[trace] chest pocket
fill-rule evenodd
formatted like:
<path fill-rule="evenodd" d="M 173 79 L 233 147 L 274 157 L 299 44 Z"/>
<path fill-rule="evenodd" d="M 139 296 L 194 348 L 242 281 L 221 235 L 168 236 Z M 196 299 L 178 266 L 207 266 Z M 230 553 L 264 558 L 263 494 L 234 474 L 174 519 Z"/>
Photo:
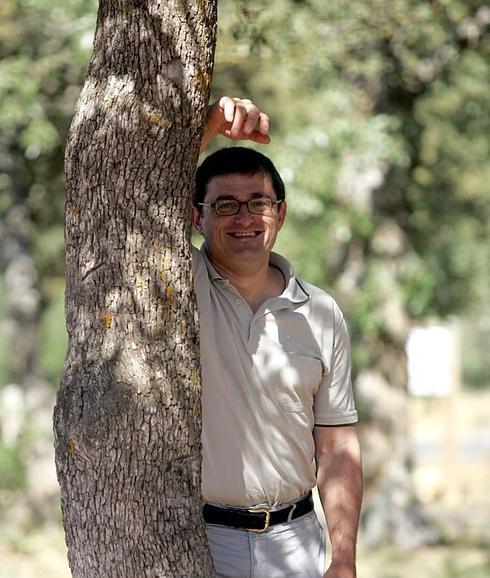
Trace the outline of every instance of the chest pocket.
<path fill-rule="evenodd" d="M 296 412 L 305 410 L 309 411 L 313 408 L 314 396 L 322 378 L 322 362 L 318 359 L 290 352 L 286 352 L 284 362 L 278 370 L 278 402 L 282 409 L 286 411 Z"/>

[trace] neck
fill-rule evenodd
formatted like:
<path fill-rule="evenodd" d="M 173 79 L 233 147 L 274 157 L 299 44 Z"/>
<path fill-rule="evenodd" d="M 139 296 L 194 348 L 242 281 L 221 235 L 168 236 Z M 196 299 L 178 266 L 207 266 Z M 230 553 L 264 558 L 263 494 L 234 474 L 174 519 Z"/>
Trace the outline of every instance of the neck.
<path fill-rule="evenodd" d="M 250 306 L 254 313 L 267 298 L 276 296 L 281 294 L 285 286 L 284 278 L 280 270 L 269 264 L 269 254 L 266 259 L 261 264 L 242 262 L 236 267 L 232 268 L 226 268 L 210 259 L 217 272 L 230 282 Z"/>

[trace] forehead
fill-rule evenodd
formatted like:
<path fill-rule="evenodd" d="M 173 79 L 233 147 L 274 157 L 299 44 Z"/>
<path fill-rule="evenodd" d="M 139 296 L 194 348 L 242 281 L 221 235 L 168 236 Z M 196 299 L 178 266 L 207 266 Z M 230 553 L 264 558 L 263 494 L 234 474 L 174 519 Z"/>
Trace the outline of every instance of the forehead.
<path fill-rule="evenodd" d="M 207 185 L 205 198 L 207 202 L 211 202 L 220 197 L 232 197 L 241 200 L 247 200 L 253 196 L 264 195 L 274 199 L 276 198 L 270 177 L 266 174 L 260 173 L 251 174 L 231 173 L 232 174 L 218 175 L 210 180 Z"/>

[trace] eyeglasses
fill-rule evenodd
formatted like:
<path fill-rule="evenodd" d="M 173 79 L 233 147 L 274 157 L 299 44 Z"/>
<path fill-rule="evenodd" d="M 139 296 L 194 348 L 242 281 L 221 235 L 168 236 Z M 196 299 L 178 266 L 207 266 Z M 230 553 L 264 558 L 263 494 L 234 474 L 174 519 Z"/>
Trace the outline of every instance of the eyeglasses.
<path fill-rule="evenodd" d="M 238 214 L 242 205 L 246 205 L 249 213 L 262 215 L 270 213 L 274 207 L 280 204 L 283 200 L 274 201 L 268 197 L 252 198 L 251 200 L 245 202 L 241 202 L 235 199 L 219 199 L 213 203 L 196 203 L 200 206 L 204 206 L 209 207 L 215 211 L 217 215 L 224 216 L 230 216 Z"/>

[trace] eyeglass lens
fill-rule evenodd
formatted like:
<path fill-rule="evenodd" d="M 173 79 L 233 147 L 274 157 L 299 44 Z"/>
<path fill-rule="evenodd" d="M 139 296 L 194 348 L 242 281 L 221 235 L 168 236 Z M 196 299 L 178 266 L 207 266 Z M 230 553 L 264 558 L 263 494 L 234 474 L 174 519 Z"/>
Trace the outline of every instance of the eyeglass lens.
<path fill-rule="evenodd" d="M 252 199 L 247 202 L 243 202 L 233 199 L 224 199 L 216 201 L 215 209 L 218 214 L 223 215 L 232 215 L 238 213 L 242 205 L 246 205 L 249 212 L 253 214 L 264 214 L 271 211 L 273 204 L 272 200 L 267 198 L 258 198 L 256 199 Z"/>

